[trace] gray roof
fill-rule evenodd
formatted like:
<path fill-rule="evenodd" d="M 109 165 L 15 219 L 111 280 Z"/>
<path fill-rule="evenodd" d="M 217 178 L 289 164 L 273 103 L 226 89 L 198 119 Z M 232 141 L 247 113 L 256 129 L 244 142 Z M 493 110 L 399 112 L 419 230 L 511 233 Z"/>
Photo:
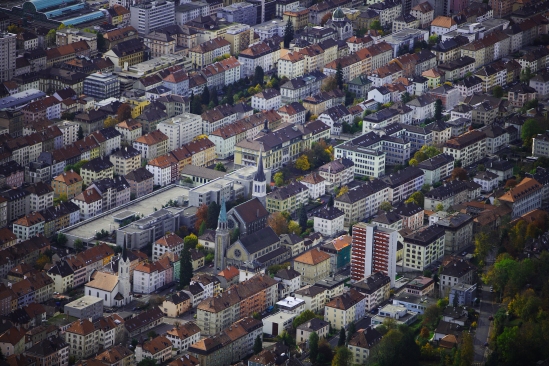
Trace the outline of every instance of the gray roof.
<path fill-rule="evenodd" d="M 244 237 L 239 239 L 240 243 L 244 246 L 249 253 L 255 253 L 259 251 L 280 241 L 279 237 L 278 237 L 271 227 L 267 227 L 265 228 L 250 234 Z"/>

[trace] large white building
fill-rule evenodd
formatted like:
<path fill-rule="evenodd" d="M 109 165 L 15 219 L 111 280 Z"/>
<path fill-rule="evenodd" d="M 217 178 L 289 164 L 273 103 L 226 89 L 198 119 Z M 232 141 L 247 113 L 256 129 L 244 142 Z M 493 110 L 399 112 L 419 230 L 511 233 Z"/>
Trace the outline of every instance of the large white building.
<path fill-rule="evenodd" d="M 533 178 L 526 177 L 516 186 L 512 188 L 500 197 L 498 199 L 502 202 L 507 203 L 512 209 L 512 220 L 536 209 L 541 208 L 543 185 Z"/>
<path fill-rule="evenodd" d="M 170 151 L 174 150 L 192 141 L 194 138 L 202 133 L 202 116 L 190 113 L 183 113 L 167 121 L 159 122 L 157 128 L 169 138 L 168 146 Z"/>
<path fill-rule="evenodd" d="M 183 249 L 184 240 L 177 235 L 173 233 L 169 233 L 154 242 L 153 246 L 152 255 L 152 260 L 157 261 L 163 254 L 167 252 L 174 253 L 179 255 Z"/>
<path fill-rule="evenodd" d="M 252 108 L 260 111 L 265 110 L 278 110 L 281 106 L 281 95 L 279 91 L 275 89 L 270 88 L 263 91 L 252 96 Z"/>
<path fill-rule="evenodd" d="M 327 207 L 313 214 L 314 227 L 314 231 L 319 233 L 326 237 L 331 237 L 336 235 L 344 230 L 344 223 L 345 213 L 339 209 L 335 207 Z"/>
<path fill-rule="evenodd" d="M 131 24 L 138 32 L 141 37 L 149 34 L 152 31 L 167 25 L 171 25 L 175 24 L 175 9 L 174 2 L 165 0 L 158 0 L 154 1 L 149 1 L 138 4 L 135 4 L 130 7 L 131 19 Z"/>

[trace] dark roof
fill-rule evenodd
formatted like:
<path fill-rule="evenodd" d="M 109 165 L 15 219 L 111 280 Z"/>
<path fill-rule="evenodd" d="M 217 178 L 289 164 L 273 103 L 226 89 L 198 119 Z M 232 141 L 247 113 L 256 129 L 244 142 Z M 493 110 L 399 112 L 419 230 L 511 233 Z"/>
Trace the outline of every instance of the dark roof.
<path fill-rule="evenodd" d="M 55 357 L 57 356 L 57 352 L 64 348 L 68 348 L 69 346 L 62 337 L 54 336 L 37 343 L 29 349 L 25 351 L 25 355 L 41 358 L 48 356 L 52 356 L 55 352 Z"/>
<path fill-rule="evenodd" d="M 422 170 L 416 167 L 406 167 L 406 168 L 388 176 L 383 177 L 382 180 L 386 182 L 392 189 L 420 176 L 423 176 L 424 174 Z"/>
<path fill-rule="evenodd" d="M 425 228 L 404 236 L 404 241 L 410 243 L 418 245 L 429 245 L 441 237 L 444 237 L 445 231 L 442 227 L 434 226 L 429 226 Z"/>
<path fill-rule="evenodd" d="M 313 285 L 308 287 L 297 290 L 295 293 L 296 294 L 313 297 L 319 294 L 324 292 L 326 289 L 319 286 L 318 286 Z"/>
<path fill-rule="evenodd" d="M 103 158 L 99 157 L 91 160 L 87 163 L 82 166 L 82 169 L 86 170 L 90 170 L 95 172 L 99 172 L 110 168 L 114 166 L 113 165 L 107 157 Z"/>
<path fill-rule="evenodd" d="M 244 237 L 239 239 L 239 240 L 249 253 L 255 253 L 263 249 L 276 243 L 280 240 L 271 227 L 267 227 L 260 230 L 250 234 Z"/>
<path fill-rule="evenodd" d="M 292 181 L 287 185 L 276 189 L 267 195 L 269 198 L 280 200 L 284 200 L 308 189 L 306 186 L 301 183 L 296 181 Z"/>
<path fill-rule="evenodd" d="M 381 272 L 377 272 L 367 277 L 363 280 L 350 285 L 358 291 L 367 294 L 371 294 L 373 293 L 386 284 L 391 282 L 390 277 L 386 275 Z"/>
<path fill-rule="evenodd" d="M 345 213 L 339 209 L 335 207 L 325 207 L 319 211 L 312 216 L 328 220 L 333 220 L 344 215 L 345 215 Z"/>
<path fill-rule="evenodd" d="M 254 198 L 233 208 L 237 213 L 240 218 L 246 223 L 251 223 L 259 219 L 269 216 L 269 212 L 265 208 L 261 202 L 256 196 Z"/>
<path fill-rule="evenodd" d="M 446 154 L 440 154 L 432 158 L 425 160 L 418 164 L 418 168 L 426 170 L 435 170 L 449 163 L 453 163 L 454 159 L 454 157 L 450 155 Z"/>
<path fill-rule="evenodd" d="M 349 191 L 340 196 L 335 198 L 334 200 L 349 203 L 353 203 L 389 187 L 387 183 L 380 179 L 374 179 L 359 186 L 349 189 Z"/>
<path fill-rule="evenodd" d="M 441 272 L 441 275 L 445 275 L 447 276 L 461 278 L 470 271 L 475 269 L 467 260 L 461 259 L 453 259 L 448 263 L 444 266 Z"/>
<path fill-rule="evenodd" d="M 358 330 L 351 338 L 348 342 L 350 346 L 369 349 L 379 343 L 382 337 L 382 334 L 378 332 L 375 328 L 371 327 L 366 327 L 368 328 Z"/>
<path fill-rule="evenodd" d="M 118 156 L 124 159 L 129 159 L 136 156 L 140 155 L 140 153 L 138 150 L 131 146 L 127 146 L 121 148 L 110 155 Z"/>
<path fill-rule="evenodd" d="M 127 174 L 125 177 L 128 181 L 133 181 L 138 183 L 143 182 L 147 180 L 155 178 L 154 177 L 154 175 L 145 168 L 139 168 Z"/>
<path fill-rule="evenodd" d="M 126 320 L 124 324 L 126 328 L 130 333 L 134 331 L 163 317 L 162 311 L 159 308 L 155 307 L 154 308 L 139 314 L 132 318 L 128 320 Z"/>
<path fill-rule="evenodd" d="M 290 280 L 297 277 L 301 276 L 301 274 L 297 271 L 291 268 L 283 268 L 285 269 L 281 269 L 276 273 L 275 277 L 280 278 L 284 280 Z"/>
<path fill-rule="evenodd" d="M 66 261 L 61 261 L 48 270 L 48 274 L 59 275 L 62 277 L 66 277 L 74 273 L 74 272 L 70 266 Z"/>
<path fill-rule="evenodd" d="M 318 318 L 314 318 L 302 324 L 297 327 L 298 330 L 303 330 L 311 332 L 316 332 L 327 326 L 329 326 L 329 323 L 325 321 Z"/>
<path fill-rule="evenodd" d="M 413 202 L 409 202 L 411 203 L 402 203 L 392 211 L 396 213 L 400 216 L 405 216 L 407 217 L 412 216 L 424 210 L 423 209 L 423 208 L 415 203 Z"/>

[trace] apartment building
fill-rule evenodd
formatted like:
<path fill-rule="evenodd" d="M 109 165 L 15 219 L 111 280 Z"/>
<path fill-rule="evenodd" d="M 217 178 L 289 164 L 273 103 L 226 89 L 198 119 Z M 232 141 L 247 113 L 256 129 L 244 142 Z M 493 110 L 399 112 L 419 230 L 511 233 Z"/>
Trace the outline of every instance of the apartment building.
<path fill-rule="evenodd" d="M 453 180 L 431 190 L 425 195 L 424 206 L 426 210 L 436 211 L 436 208 L 439 204 L 443 206 L 445 210 L 452 206 L 476 199 L 480 194 L 481 186 L 475 182 L 465 181 Z"/>
<path fill-rule="evenodd" d="M 353 355 L 353 364 L 364 364 L 366 363 L 372 349 L 380 342 L 382 338 L 382 334 L 378 332 L 375 328 L 371 327 L 372 328 L 361 329 L 356 332 L 351 338 L 348 343 L 348 347 Z"/>
<path fill-rule="evenodd" d="M 228 327 L 234 322 L 244 317 L 250 316 L 255 312 L 260 313 L 266 310 L 268 306 L 273 306 L 277 299 L 277 286 L 278 282 L 262 274 L 258 274 L 248 280 L 233 286 L 228 290 L 221 293 L 219 296 L 207 298 L 200 303 L 197 308 L 197 324 L 203 335 L 213 335 Z"/>
<path fill-rule="evenodd" d="M 420 190 L 424 182 L 424 174 L 422 170 L 416 167 L 408 167 L 397 172 L 381 178 L 384 181 L 389 185 L 388 198 L 390 202 L 397 202 L 402 201 L 409 197 L 413 193 Z"/>
<path fill-rule="evenodd" d="M 347 227 L 366 218 L 372 217 L 377 211 L 382 202 L 388 201 L 389 185 L 380 179 L 374 179 L 356 187 L 349 189 L 349 191 L 335 198 L 334 206 L 345 213 L 344 222 L 345 227 Z"/>
<path fill-rule="evenodd" d="M 468 56 L 475 59 L 475 69 L 479 69 L 481 67 L 501 58 L 508 55 L 510 52 L 510 37 L 501 31 L 495 31 L 482 38 L 472 42 L 462 47 L 461 52 L 461 56 Z"/>
<path fill-rule="evenodd" d="M 330 255 L 322 251 L 318 248 L 306 252 L 294 259 L 294 269 L 302 274 L 302 283 L 306 285 L 309 284 L 311 285 L 329 276 L 330 272 Z"/>
<path fill-rule="evenodd" d="M 189 57 L 191 61 L 193 68 L 200 69 L 214 63 L 214 58 L 222 56 L 226 54 L 230 54 L 230 50 L 231 46 L 230 42 L 222 38 L 214 38 L 214 39 L 201 43 L 194 47 L 189 50 Z"/>
<path fill-rule="evenodd" d="M 160 131 L 156 130 L 139 137 L 133 143 L 133 147 L 141 153 L 141 158 L 144 160 L 150 160 L 162 155 L 164 155 L 168 152 L 169 142 L 169 137 Z"/>
<path fill-rule="evenodd" d="M 440 259 L 444 254 L 444 246 L 445 232 L 443 228 L 436 226 L 429 226 L 425 228 L 404 236 L 403 266 L 409 268 L 422 271 L 434 262 Z"/>
<path fill-rule="evenodd" d="M 480 160 L 486 156 L 486 134 L 483 132 L 474 130 L 449 140 L 444 144 L 443 151 L 445 153 L 452 156 L 456 161 L 459 160 L 463 166 L 469 166 Z"/>
<path fill-rule="evenodd" d="M 135 3 L 130 6 L 130 12 L 131 26 L 138 31 L 140 36 L 146 36 L 154 30 L 165 26 L 175 24 L 175 4 L 171 1 L 161 0 L 159 1 L 148 1 L 137 4 Z"/>
<path fill-rule="evenodd" d="M 500 201 L 505 203 L 512 208 L 511 218 L 514 219 L 523 215 L 526 213 L 541 207 L 543 185 L 533 178 L 526 177 L 517 185 L 498 198 Z"/>
<path fill-rule="evenodd" d="M 109 156 L 110 161 L 114 168 L 114 174 L 124 176 L 137 169 L 141 166 L 141 153 L 136 149 L 131 146 L 127 146 L 120 149 Z"/>
<path fill-rule="evenodd" d="M 189 322 L 184 324 L 177 326 L 167 332 L 166 336 L 173 344 L 174 348 L 178 349 L 182 351 L 187 351 L 189 347 L 199 341 L 201 337 L 201 332 L 199 327 L 193 322 Z"/>
<path fill-rule="evenodd" d="M 304 99 L 309 96 L 318 94 L 321 90 L 321 83 L 327 76 L 319 71 L 313 71 L 298 78 L 294 78 L 289 80 L 280 86 L 281 100 L 282 104 L 297 102 Z"/>
<path fill-rule="evenodd" d="M 440 296 L 447 296 L 449 293 L 452 287 L 462 284 L 473 284 L 474 274 L 476 270 L 468 261 L 460 258 L 452 258 L 449 262 L 444 265 L 440 274 Z"/>
<path fill-rule="evenodd" d="M 99 329 L 96 329 L 93 323 L 87 319 L 79 319 L 72 323 L 65 331 L 65 340 L 69 347 L 69 355 L 74 357 L 79 360 L 88 358 L 99 351 Z"/>
<path fill-rule="evenodd" d="M 416 166 L 423 171 L 425 179 L 424 183 L 431 185 L 437 183 L 450 176 L 454 168 L 454 160 L 453 156 L 446 154 L 440 154 L 434 157 L 423 161 Z"/>
<path fill-rule="evenodd" d="M 383 302 L 390 298 L 391 281 L 389 277 L 381 272 L 377 272 L 367 277 L 360 281 L 352 283 L 351 287 L 358 291 L 365 296 L 365 310 L 370 311 L 376 308 Z"/>
<path fill-rule="evenodd" d="M 280 55 L 280 45 L 268 40 L 266 40 L 251 46 L 240 52 L 238 56 L 238 60 L 242 66 L 241 75 L 244 77 L 253 75 L 257 66 L 262 67 L 265 72 L 272 70 L 278 62 Z"/>
<path fill-rule="evenodd" d="M 135 357 L 137 362 L 140 362 L 144 359 L 149 359 L 154 360 L 159 363 L 166 361 L 172 358 L 172 349 L 173 345 L 171 341 L 166 337 L 161 335 L 141 343 L 138 343 L 135 349 Z"/>
<path fill-rule="evenodd" d="M 182 113 L 167 121 L 160 122 L 156 128 L 168 137 L 169 145 L 168 147 L 169 151 L 175 150 L 183 145 L 191 142 L 194 138 L 202 133 L 203 121 L 200 115 L 188 113 Z"/>
<path fill-rule="evenodd" d="M 351 288 L 348 292 L 334 298 L 325 305 L 324 320 L 330 323 L 333 328 L 337 330 L 342 328 L 346 328 L 351 322 L 356 322 L 363 318 L 365 314 L 365 300 L 366 296 Z"/>
<path fill-rule="evenodd" d="M 455 254 L 472 244 L 473 236 L 473 217 L 468 214 L 462 213 L 456 213 L 440 219 L 435 223 L 437 225 L 445 230 L 445 254 Z"/>
<path fill-rule="evenodd" d="M 390 278 L 393 287 L 396 275 L 396 255 L 397 249 L 398 231 L 373 224 L 367 224 L 363 222 L 359 222 L 353 226 L 351 262 L 351 279 L 354 281 L 361 281 L 375 273 L 382 272 Z"/>

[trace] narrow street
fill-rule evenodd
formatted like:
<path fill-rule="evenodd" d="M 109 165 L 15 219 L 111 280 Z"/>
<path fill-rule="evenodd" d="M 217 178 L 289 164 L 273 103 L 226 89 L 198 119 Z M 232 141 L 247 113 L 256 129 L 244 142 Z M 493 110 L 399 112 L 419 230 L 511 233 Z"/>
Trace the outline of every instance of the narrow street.
<path fill-rule="evenodd" d="M 487 284 L 482 287 L 482 292 L 479 310 L 479 316 L 474 341 L 475 353 L 474 362 L 481 362 L 485 361 L 485 356 L 488 349 L 484 345 L 488 340 L 490 333 L 491 322 L 489 317 L 494 315 L 498 308 L 498 304 L 494 302 L 496 294 L 490 292 L 490 288 Z"/>

